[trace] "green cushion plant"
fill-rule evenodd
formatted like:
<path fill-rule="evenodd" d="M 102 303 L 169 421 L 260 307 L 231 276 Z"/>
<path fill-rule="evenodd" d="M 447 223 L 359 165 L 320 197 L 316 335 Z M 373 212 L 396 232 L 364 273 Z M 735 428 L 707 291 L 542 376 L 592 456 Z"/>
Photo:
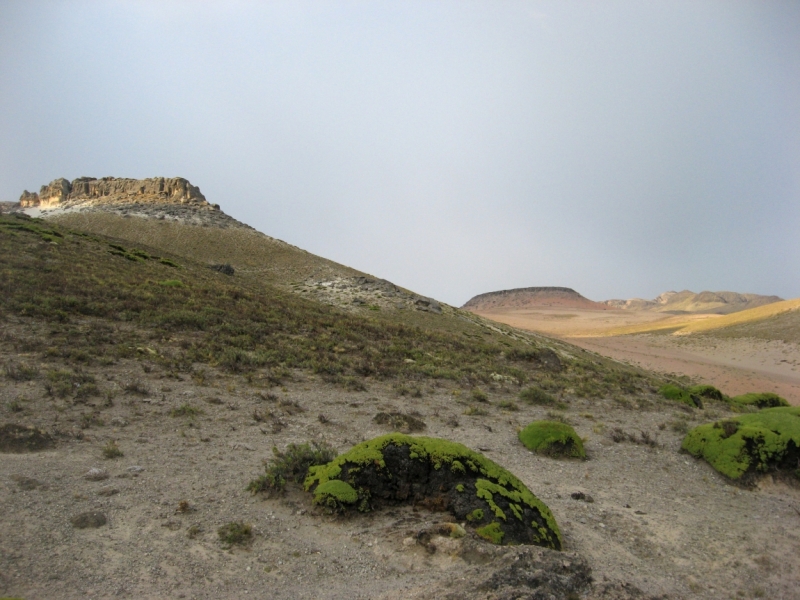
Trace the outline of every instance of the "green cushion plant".
<path fill-rule="evenodd" d="M 466 521 L 484 538 L 498 544 L 534 544 L 560 550 L 562 541 L 558 526 L 549 508 L 540 500 L 515 476 L 481 454 L 457 443 L 441 439 L 392 433 L 363 442 L 326 464 L 310 467 L 304 483 L 305 489 L 313 493 L 315 502 L 337 512 L 352 510 L 369 511 L 382 505 L 405 502 L 422 505 L 437 510 L 449 510 L 459 521 Z"/>
<path fill-rule="evenodd" d="M 586 458 L 586 456 L 582 441 L 571 426 L 561 422 L 541 420 L 532 422 L 519 433 L 519 439 L 528 449 L 537 453 L 554 457 Z"/>
<path fill-rule="evenodd" d="M 760 408 L 786 407 L 791 405 L 784 399 L 776 394 L 767 392 L 768 393 L 750 393 L 744 394 L 730 398 L 729 402 L 735 407 L 743 407 L 750 406 Z"/>
<path fill-rule="evenodd" d="M 800 407 L 778 407 L 698 426 L 687 433 L 681 448 L 696 457 L 702 457 L 718 471 L 730 479 L 747 484 L 751 483 L 756 474 L 779 470 L 791 472 L 798 476 L 798 460 L 800 456 Z"/>

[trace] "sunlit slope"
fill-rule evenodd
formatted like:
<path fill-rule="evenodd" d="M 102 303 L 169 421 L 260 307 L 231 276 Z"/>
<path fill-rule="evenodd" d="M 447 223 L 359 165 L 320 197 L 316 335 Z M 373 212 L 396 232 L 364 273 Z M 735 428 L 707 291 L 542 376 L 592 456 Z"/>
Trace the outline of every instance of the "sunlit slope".
<path fill-rule="evenodd" d="M 653 323 L 648 323 L 610 329 L 601 335 L 606 336 L 613 336 L 630 334 L 672 331 L 674 335 L 682 335 L 694 333 L 718 331 L 735 327 L 752 326 L 757 323 L 771 319 L 790 320 L 797 316 L 796 312 L 800 307 L 800 298 L 773 303 L 724 316 L 701 315 L 683 316 L 677 316 Z M 780 335 L 780 323 L 775 323 L 769 328 L 773 330 L 770 339 L 778 339 Z M 768 331 L 764 330 L 762 335 L 770 335 Z"/>
<path fill-rule="evenodd" d="M 243 273 L 255 274 L 272 284 L 286 284 L 311 278 L 350 277 L 362 274 L 355 270 L 315 255 L 246 227 L 206 227 L 147 218 L 130 217 L 126 218 L 116 214 L 100 212 L 70 213 L 52 217 L 52 220 L 70 228 L 100 234 L 193 259 L 197 262 L 230 264 Z"/>

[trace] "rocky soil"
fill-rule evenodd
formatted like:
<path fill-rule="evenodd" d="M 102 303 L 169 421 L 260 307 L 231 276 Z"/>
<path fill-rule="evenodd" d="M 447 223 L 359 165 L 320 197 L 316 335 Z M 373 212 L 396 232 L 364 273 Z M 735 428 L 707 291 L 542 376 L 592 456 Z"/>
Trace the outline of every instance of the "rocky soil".
<path fill-rule="evenodd" d="M 8 368 L 0 386 L 0 422 L 34 426 L 52 434 L 54 446 L 37 452 L 3 453 L 0 462 L 0 595 L 39 598 L 435 598 L 794 598 L 800 588 L 800 489 L 766 478 L 752 491 L 733 486 L 702 462 L 678 452 L 685 428 L 726 414 L 720 406 L 700 411 L 642 397 L 638 402 L 566 398 L 564 411 L 527 405 L 517 400 L 518 387 L 486 386 L 487 402 L 476 401 L 464 390 L 445 384 L 402 387 L 368 380 L 366 392 L 348 392 L 299 371 L 278 385 L 271 385 L 266 372 L 248 379 L 197 366 L 192 374 L 171 375 L 144 357 L 81 371 L 95 378 L 98 395 L 49 395 L 47 372 L 71 367 L 3 350 L 0 364 L 28 366 L 30 378 Z M 402 505 L 363 515 L 335 518 L 312 505 L 310 495 L 294 487 L 277 497 L 249 494 L 244 487 L 263 471 L 262 461 L 289 444 L 318 439 L 344 451 L 354 444 L 416 420 L 424 422 L 423 434 L 462 442 L 512 471 L 551 508 L 564 534 L 564 553 L 533 547 L 496 547 L 476 537 L 467 524 L 467 536 L 454 540 L 441 528 L 452 516 Z M 531 454 L 517 440 L 517 431 L 533 419 L 566 418 L 585 439 L 589 460 L 555 460 Z M 230 547 L 221 541 L 217 529 L 231 521 L 252 525 L 252 537 Z M 5 323 L 2 337 L 24 335 L 24 323 Z M 413 415 L 413 421 L 377 418 L 378 412 Z"/>

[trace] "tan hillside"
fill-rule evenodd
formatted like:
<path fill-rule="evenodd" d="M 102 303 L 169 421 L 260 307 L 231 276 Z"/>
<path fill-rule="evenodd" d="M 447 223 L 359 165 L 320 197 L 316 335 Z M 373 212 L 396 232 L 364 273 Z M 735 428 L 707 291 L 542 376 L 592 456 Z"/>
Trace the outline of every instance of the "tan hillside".
<path fill-rule="evenodd" d="M 795 299 L 777 302 L 727 315 L 689 315 L 672 317 L 652 323 L 646 323 L 608 329 L 600 335 L 609 336 L 623 335 L 664 331 L 671 331 L 676 335 L 715 331 L 735 326 L 745 326 L 780 316 L 784 316 L 800 309 L 800 299 Z"/>
<path fill-rule="evenodd" d="M 653 300 L 646 300 L 639 298 L 624 300 L 608 300 L 603 303 L 617 309 L 636 311 L 650 311 L 668 313 L 729 314 L 781 301 L 781 297 L 752 294 L 744 294 L 726 291 L 718 292 L 705 291 L 698 293 L 686 290 L 679 292 L 672 291 L 663 293 Z"/>

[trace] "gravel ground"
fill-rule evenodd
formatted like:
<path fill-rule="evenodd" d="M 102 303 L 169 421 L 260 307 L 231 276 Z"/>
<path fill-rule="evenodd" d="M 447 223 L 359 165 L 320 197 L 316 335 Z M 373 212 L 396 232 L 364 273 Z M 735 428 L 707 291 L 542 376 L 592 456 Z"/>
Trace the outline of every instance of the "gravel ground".
<path fill-rule="evenodd" d="M 562 573 L 578 598 L 797 598 L 800 587 L 800 490 L 765 478 L 754 491 L 734 487 L 702 462 L 679 452 L 683 428 L 726 415 L 720 407 L 691 412 L 647 398 L 638 403 L 570 398 L 563 415 L 586 440 L 588 461 L 554 460 L 529 453 L 517 440 L 517 430 L 535 419 L 548 418 L 548 409 L 520 404 L 516 413 L 499 407 L 499 401 L 515 401 L 518 389 L 485 388 L 490 402 L 477 405 L 488 414 L 467 416 L 469 393 L 448 385 L 421 387 L 421 397 L 399 396 L 389 384 L 367 381 L 367 392 L 347 392 L 301 372 L 277 388 L 257 377 L 250 381 L 206 368 L 203 377 L 170 378 L 156 366 L 123 359 L 110 367 L 88 367 L 103 395 L 82 404 L 46 395 L 44 373 L 64 365 L 42 364 L 34 381 L 3 380 L 0 389 L 0 422 L 33 425 L 55 434 L 55 447 L 37 453 L 3 454 L 0 463 L 0 595 L 39 598 L 303 598 L 546 598 L 541 575 Z M 416 412 L 427 425 L 424 434 L 454 440 L 480 451 L 515 474 L 552 509 L 565 537 L 564 553 L 532 548 L 496 548 L 469 533 L 459 540 L 436 535 L 436 524 L 450 520 L 449 515 L 406 505 L 347 517 L 332 517 L 311 504 L 309 495 L 296 488 L 274 499 L 244 491 L 249 481 L 259 475 L 272 448 L 312 440 L 325 441 L 341 451 L 388 430 L 372 421 L 378 411 Z M 247 545 L 226 548 L 216 530 L 232 520 L 252 524 L 253 538 Z M 76 527 L 74 518 L 85 513 L 102 513 L 107 522 L 99 527 Z M 657 445 L 611 441 L 615 427 L 641 440 L 644 431 Z M 102 450 L 113 440 L 124 455 L 106 460 Z M 195 416 L 169 416 L 184 404 L 203 411 Z M 133 381 L 146 393 L 125 392 Z M 6 353 L 0 360 L 34 360 Z M 582 580 L 590 568 L 593 584 Z"/>

